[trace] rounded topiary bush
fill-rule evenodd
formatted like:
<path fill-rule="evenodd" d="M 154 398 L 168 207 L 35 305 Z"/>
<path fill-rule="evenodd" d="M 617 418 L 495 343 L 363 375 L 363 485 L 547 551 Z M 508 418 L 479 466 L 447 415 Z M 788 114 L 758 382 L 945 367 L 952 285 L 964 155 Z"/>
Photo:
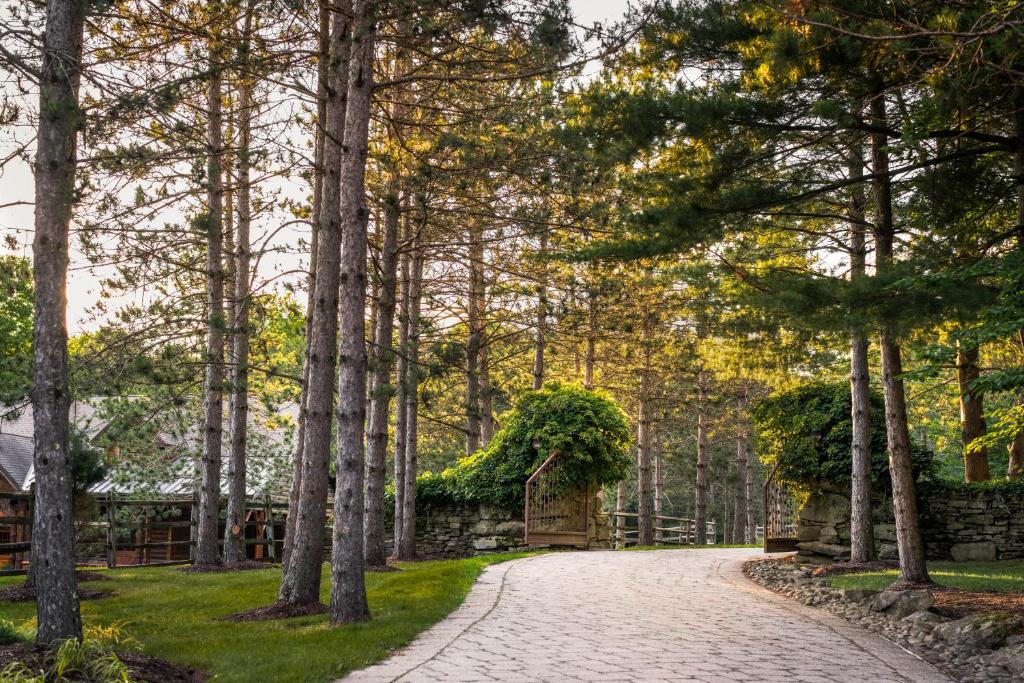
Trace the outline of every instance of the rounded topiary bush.
<path fill-rule="evenodd" d="M 752 411 L 759 453 L 762 461 L 771 465 L 779 463 L 778 479 L 805 489 L 816 490 L 828 489 L 847 490 L 851 484 L 852 454 L 852 406 L 850 388 L 847 383 L 812 383 L 777 392 L 757 402 Z M 872 479 L 885 488 L 890 487 L 883 399 L 879 393 L 871 392 L 870 402 Z M 915 447 L 913 455 L 917 476 L 930 471 L 931 454 Z"/>
<path fill-rule="evenodd" d="M 591 391 L 575 385 L 551 383 L 540 390 L 525 393 L 510 411 L 501 416 L 502 428 L 484 449 L 461 460 L 441 475 L 454 499 L 485 502 L 509 508 L 523 505 L 525 481 L 551 454 L 557 452 L 564 463 L 562 485 L 567 487 L 591 482 L 600 485 L 616 482 L 625 476 L 631 463 L 630 451 L 631 431 L 626 415 L 612 399 L 602 392 Z"/>

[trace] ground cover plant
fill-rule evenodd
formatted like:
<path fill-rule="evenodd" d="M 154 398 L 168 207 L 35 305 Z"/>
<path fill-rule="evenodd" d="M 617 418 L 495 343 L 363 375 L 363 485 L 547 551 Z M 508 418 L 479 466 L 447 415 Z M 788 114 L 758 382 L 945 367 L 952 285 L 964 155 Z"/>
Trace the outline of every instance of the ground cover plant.
<path fill-rule="evenodd" d="M 231 573 L 187 574 L 168 567 L 111 570 L 99 585 L 112 589 L 116 596 L 81 604 L 85 627 L 118 624 L 125 634 L 137 641 L 145 654 L 165 659 L 177 665 L 199 669 L 222 681 L 328 681 L 378 661 L 448 614 L 462 602 L 479 573 L 488 565 L 521 556 L 511 554 L 481 556 L 468 559 L 401 564 L 401 571 L 367 574 L 368 601 L 375 617 L 372 622 L 329 628 L 327 614 L 266 622 L 231 622 L 224 619 L 234 613 L 271 603 L 280 580 L 280 569 L 272 566 L 264 570 Z M 35 615 L 34 603 L 4 603 L 3 616 L 18 626 L 29 623 Z M 0 579 L 0 588 L 23 581 L 18 577 Z M 326 601 L 329 587 L 325 582 L 320 599 Z"/>

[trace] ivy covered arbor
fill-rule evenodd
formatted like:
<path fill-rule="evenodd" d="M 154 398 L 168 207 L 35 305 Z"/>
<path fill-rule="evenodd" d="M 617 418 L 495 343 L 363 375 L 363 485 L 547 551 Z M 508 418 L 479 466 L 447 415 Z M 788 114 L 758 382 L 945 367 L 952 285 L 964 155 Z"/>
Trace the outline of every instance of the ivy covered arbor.
<path fill-rule="evenodd" d="M 616 483 L 626 477 L 632 462 L 630 451 L 632 433 L 627 417 L 618 404 L 603 392 L 588 390 L 574 384 L 548 383 L 541 389 L 524 393 L 513 408 L 499 417 L 500 429 L 486 446 L 439 473 L 424 472 L 417 478 L 417 503 L 422 505 L 485 504 L 522 515 L 526 501 L 527 482 L 549 460 L 558 462 L 545 481 L 546 491 L 552 498 L 575 501 L 573 515 L 576 522 L 586 524 L 585 529 L 594 530 L 584 519 L 602 512 L 592 507 L 594 495 L 603 486 Z M 569 513 L 563 510 L 557 514 L 567 517 Z"/>

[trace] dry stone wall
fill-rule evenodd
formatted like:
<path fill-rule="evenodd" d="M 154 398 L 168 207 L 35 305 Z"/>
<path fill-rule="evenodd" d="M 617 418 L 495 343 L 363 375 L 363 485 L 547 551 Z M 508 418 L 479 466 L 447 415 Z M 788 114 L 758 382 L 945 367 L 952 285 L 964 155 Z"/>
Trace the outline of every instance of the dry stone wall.
<path fill-rule="evenodd" d="M 918 490 L 921 529 L 928 559 L 979 561 L 1024 558 L 1024 510 L 1019 495 L 999 488 L 968 488 L 927 485 Z M 848 497 L 837 493 L 818 493 L 811 496 L 800 512 L 797 529 L 798 545 L 802 558 L 811 561 L 845 560 L 850 556 L 850 502 Z M 880 559 L 898 559 L 895 522 L 890 500 L 876 503 L 874 514 L 874 533 Z"/>
<path fill-rule="evenodd" d="M 521 512 L 502 510 L 486 504 L 470 504 L 433 501 L 429 504 L 417 505 L 416 540 L 417 555 L 427 559 L 443 559 L 467 557 L 479 554 L 499 552 L 512 552 L 525 549 L 523 538 L 525 529 Z M 389 553 L 392 546 L 392 539 L 389 535 L 385 540 Z"/>

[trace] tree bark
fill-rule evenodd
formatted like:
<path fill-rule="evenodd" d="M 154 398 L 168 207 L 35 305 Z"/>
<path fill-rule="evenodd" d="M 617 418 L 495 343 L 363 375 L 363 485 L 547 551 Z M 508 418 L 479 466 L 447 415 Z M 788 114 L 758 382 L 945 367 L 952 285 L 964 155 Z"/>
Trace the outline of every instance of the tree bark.
<path fill-rule="evenodd" d="M 1016 88 L 1014 102 L 1014 132 L 1017 143 L 1014 150 L 1013 163 L 1016 190 L 1017 246 L 1018 251 L 1024 253 L 1024 89 Z M 1024 475 L 1024 431 L 1020 431 L 1014 438 L 1008 448 L 1008 456 L 1007 479 L 1015 480 Z M 1024 330 L 1018 330 L 1018 341 L 1021 351 L 1024 351 Z M 1020 394 L 1017 402 L 1019 408 L 1024 409 L 1024 394 Z M 1018 292 L 1023 283 L 1017 282 Z"/>
<path fill-rule="evenodd" d="M 901 349 L 891 329 L 884 323 L 879 332 L 888 446 L 889 466 L 893 489 L 893 502 L 897 532 L 897 543 L 900 560 L 900 577 L 898 583 L 905 584 L 925 583 L 930 581 L 925 561 L 924 548 L 919 527 L 915 484 L 913 476 L 904 384 L 902 378 Z M 874 131 L 871 136 L 875 212 L 874 231 L 876 247 L 876 269 L 879 274 L 885 273 L 892 265 L 894 230 L 887 144 L 887 134 Z M 884 131 L 887 125 L 884 95 L 879 93 L 870 102 L 871 120 L 877 131 Z"/>
<path fill-rule="evenodd" d="M 738 419 L 740 423 L 736 438 L 737 456 L 736 460 L 737 484 L 735 492 L 735 507 L 733 518 L 732 540 L 736 543 L 745 543 L 747 536 L 747 517 L 746 513 L 747 503 L 747 483 L 746 479 L 749 435 L 746 417 L 746 413 L 749 399 L 748 394 L 748 389 L 745 384 L 741 390 L 737 402 Z"/>
<path fill-rule="evenodd" d="M 757 539 L 756 530 L 756 524 L 754 502 L 754 456 L 750 439 L 747 439 L 746 476 L 746 512 L 747 542 L 752 543 L 756 543 Z"/>
<path fill-rule="evenodd" d="M 326 117 L 328 68 L 330 56 L 330 8 L 328 0 L 318 0 L 319 27 L 318 32 L 319 41 L 317 73 L 317 104 L 318 112 L 314 135 L 314 163 L 312 184 L 310 262 L 307 283 L 307 298 L 305 328 L 306 350 L 304 357 L 301 393 L 292 462 L 292 477 L 282 554 L 282 569 L 287 572 L 296 523 L 301 486 L 309 376 L 309 360 L 308 343 L 311 338 L 312 320 L 315 307 L 315 286 L 320 217 L 324 172 L 324 148 Z"/>
<path fill-rule="evenodd" d="M 367 477 L 365 519 L 365 558 L 367 566 L 382 566 L 386 564 L 386 554 L 384 542 L 384 491 L 390 405 L 395 390 L 390 381 L 394 362 L 393 336 L 396 305 L 399 225 L 401 208 L 399 175 L 394 171 L 386 200 L 380 261 L 381 265 L 379 296 L 376 307 L 376 328 L 374 332 L 374 364 L 372 369 L 371 398 L 367 445 Z"/>
<path fill-rule="evenodd" d="M 625 547 L 626 537 L 626 518 L 621 514 L 616 514 L 616 547 L 620 548 Z M 617 485 L 616 492 L 616 512 L 619 513 L 625 512 L 626 498 L 626 484 L 625 480 L 620 480 Z"/>
<path fill-rule="evenodd" d="M 638 544 L 642 546 L 654 545 L 654 504 L 652 486 L 652 469 L 650 441 L 650 408 L 649 404 L 650 384 L 650 371 L 649 366 L 651 351 L 649 344 L 645 350 L 645 363 L 641 380 L 638 414 L 637 449 L 638 492 Z"/>
<path fill-rule="evenodd" d="M 475 219 L 470 225 L 469 240 L 468 327 L 466 350 L 466 425 L 467 430 L 466 455 L 474 454 L 480 447 L 481 421 L 480 416 L 480 387 L 479 364 L 483 332 L 483 311 L 481 310 L 483 282 L 483 230 Z"/>
<path fill-rule="evenodd" d="M 869 562 L 876 559 L 872 510 L 870 397 L 868 355 L 869 342 L 866 335 L 860 329 L 852 329 L 850 336 L 850 369 L 852 442 L 851 440 L 851 561 L 857 563 Z M 866 276 L 866 222 L 865 217 L 867 201 L 863 187 L 859 181 L 863 176 L 864 161 L 861 143 L 856 143 L 850 148 L 849 175 L 852 182 L 848 211 L 850 231 L 850 281 Z"/>
<path fill-rule="evenodd" d="M 39 115 L 35 169 L 35 203 L 33 253 L 34 302 L 32 411 L 33 415 L 35 494 L 32 528 L 32 564 L 37 596 L 37 642 L 45 644 L 59 639 L 83 637 L 75 574 L 71 457 L 69 446 L 69 419 L 70 399 L 66 323 L 70 225 L 75 199 L 75 178 L 77 162 L 77 134 L 84 116 L 79 106 L 84 24 L 88 3 L 83 0 L 51 0 L 47 4 L 40 74 Z"/>
<path fill-rule="evenodd" d="M 706 401 L 707 372 L 701 369 L 698 373 L 698 390 L 697 413 L 698 418 L 696 443 L 697 447 L 695 499 L 695 544 L 702 545 L 706 543 L 707 514 L 708 500 L 708 450 L 707 425 L 708 421 Z"/>
<path fill-rule="evenodd" d="M 232 334 L 232 396 L 230 426 L 231 448 L 228 473 L 229 491 L 225 526 L 224 549 L 224 560 L 227 564 L 242 562 L 246 560 L 245 528 L 246 506 L 246 462 L 248 403 L 249 311 L 251 199 L 250 160 L 252 109 L 250 76 L 246 72 L 239 80 L 239 112 L 237 186 L 237 224 L 235 228 L 234 307 Z M 251 32 L 252 8 L 250 1 L 244 18 L 242 40 L 248 44 Z"/>
<path fill-rule="evenodd" d="M 543 386 L 545 366 L 546 323 L 548 303 L 547 298 L 547 262 L 542 260 L 541 264 L 541 276 L 538 285 L 538 297 L 536 313 L 533 373 L 533 390 L 540 390 Z M 548 249 L 548 233 L 546 229 L 540 233 L 540 254 L 542 259 L 546 257 Z"/>
<path fill-rule="evenodd" d="M 334 513 L 330 618 L 333 624 L 363 621 L 370 619 L 364 580 L 364 510 L 366 371 L 365 313 L 367 290 L 367 241 L 368 212 L 366 204 L 365 177 L 373 86 L 373 65 L 377 3 L 373 0 L 357 0 L 353 3 L 354 25 L 349 72 L 349 89 L 342 170 L 343 244 L 341 272 L 340 331 L 338 358 L 339 367 L 337 417 L 338 427 L 336 466 L 337 474 Z"/>
<path fill-rule="evenodd" d="M 409 336 L 408 351 L 409 355 L 406 384 L 406 433 L 404 455 L 404 482 L 401 545 L 395 553 L 398 558 L 404 560 L 414 560 L 416 556 L 416 494 L 418 467 L 418 405 L 419 383 L 419 339 L 421 331 L 420 318 L 425 254 L 418 244 L 412 255 L 409 292 Z"/>
<path fill-rule="evenodd" d="M 403 224 L 403 250 L 400 257 L 401 267 L 401 309 L 399 315 L 399 326 L 398 343 L 399 351 L 396 373 L 395 445 L 394 456 L 395 501 L 393 531 L 393 554 L 398 557 L 402 543 L 404 512 L 406 443 L 408 426 L 407 410 L 408 406 L 409 340 L 409 293 L 411 281 L 411 250 L 414 239 L 411 221 L 407 212 Z"/>
<path fill-rule="evenodd" d="M 224 411 L 223 394 L 225 376 L 224 359 L 224 334 L 225 330 L 223 240 L 223 123 L 222 106 L 223 50 L 222 39 L 214 26 L 209 45 L 208 121 L 207 132 L 207 209 L 204 226 L 207 246 L 207 331 L 204 394 L 203 444 L 200 471 L 201 477 L 195 555 L 195 564 L 199 566 L 216 565 L 222 560 L 218 545 L 218 532 Z"/>
<path fill-rule="evenodd" d="M 326 508 L 337 347 L 341 231 L 341 174 L 348 90 L 348 63 L 350 44 L 350 20 L 347 6 L 332 12 L 331 22 L 324 152 L 324 172 L 319 229 L 312 323 L 307 344 L 309 374 L 301 481 L 295 528 L 289 561 L 278 592 L 278 600 L 295 604 L 306 604 L 319 602 L 322 559 L 325 539 Z"/>
<path fill-rule="evenodd" d="M 971 390 L 970 383 L 980 377 L 979 359 L 980 353 L 977 346 L 968 346 L 958 343 L 956 362 L 962 435 L 965 482 L 982 482 L 990 479 L 987 447 L 983 446 L 969 450 L 970 444 L 976 439 L 985 436 L 987 428 L 984 416 L 983 397 Z"/>
<path fill-rule="evenodd" d="M 489 345 L 486 334 L 481 343 L 479 366 L 480 394 L 481 448 L 487 447 L 497 429 L 497 425 L 493 411 L 493 396 L 489 372 L 490 368 L 489 351 Z"/>
<path fill-rule="evenodd" d="M 659 518 L 663 513 L 663 460 L 661 450 L 659 447 L 653 454 L 654 476 L 653 519 L 653 523 L 655 527 L 664 526 Z M 656 543 L 663 541 L 663 533 L 656 528 L 654 534 Z M 649 436 L 649 440 L 653 443 L 655 440 Z M 648 430 L 653 430 L 649 425 Z"/>

